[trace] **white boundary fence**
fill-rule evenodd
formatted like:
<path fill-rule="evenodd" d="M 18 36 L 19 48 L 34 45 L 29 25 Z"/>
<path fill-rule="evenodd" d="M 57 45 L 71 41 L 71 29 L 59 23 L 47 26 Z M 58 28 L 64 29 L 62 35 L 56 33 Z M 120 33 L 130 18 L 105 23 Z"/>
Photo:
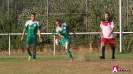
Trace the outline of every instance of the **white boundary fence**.
<path fill-rule="evenodd" d="M 10 56 L 11 54 L 10 41 L 11 41 L 10 36 L 13 35 L 22 35 L 22 33 L 0 33 L 0 35 L 8 35 L 9 37 L 9 43 L 8 50 Z M 74 34 L 87 34 L 85 35 L 90 34 L 99 34 L 101 32 L 79 32 Z M 57 33 L 40 33 L 43 35 L 54 35 L 54 41 L 56 39 L 55 36 Z M 120 52 L 122 52 L 122 48 L 121 47 L 122 47 L 121 43 L 122 45 L 121 41 L 122 42 L 120 38 L 120 49 L 119 48 Z M 133 32 L 122 32 L 122 34 L 126 34 L 124 33 L 128 34 L 133 33 Z M 56 47 L 54 43 L 54 54 L 53 52 L 54 56 L 56 52 L 55 53 Z M 120 32 L 119 32 L 115 32 L 113 33 L 120 34 Z M 70 34 L 72 34 L 71 32 Z"/>

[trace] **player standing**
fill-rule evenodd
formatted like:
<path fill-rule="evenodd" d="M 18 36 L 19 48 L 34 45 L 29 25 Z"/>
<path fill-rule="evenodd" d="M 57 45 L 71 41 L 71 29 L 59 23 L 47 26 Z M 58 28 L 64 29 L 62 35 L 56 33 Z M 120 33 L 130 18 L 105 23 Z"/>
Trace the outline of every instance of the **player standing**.
<path fill-rule="evenodd" d="M 115 59 L 115 45 L 116 43 L 114 38 L 113 33 L 115 27 L 113 22 L 110 18 L 110 16 L 109 12 L 106 12 L 104 15 L 104 19 L 102 20 L 100 25 L 101 31 L 100 35 L 102 38 L 102 56 L 98 57 L 101 59 L 105 59 L 105 47 L 108 42 L 110 46 L 111 46 L 112 54 L 112 59 Z"/>
<path fill-rule="evenodd" d="M 70 30 L 73 34 L 75 38 L 76 36 L 73 30 L 70 28 L 69 27 L 66 23 L 62 23 L 58 18 L 55 22 L 56 26 L 57 26 L 56 29 L 57 34 L 61 37 L 60 40 L 62 45 L 66 50 L 66 52 L 71 59 L 70 62 L 73 62 L 74 60 L 74 59 L 70 51 L 69 50 L 71 41 L 71 37 L 69 33 Z"/>
<path fill-rule="evenodd" d="M 24 28 L 21 39 L 22 41 L 24 38 L 24 36 L 27 30 L 26 46 L 27 52 L 29 55 L 28 61 L 30 61 L 31 57 L 33 56 L 33 60 L 37 59 L 36 58 L 36 52 L 37 38 L 37 34 L 36 34 L 38 31 L 39 41 L 42 42 L 40 29 L 40 25 L 38 21 L 35 21 L 35 13 L 31 13 L 30 16 L 30 20 L 29 20 L 25 23 Z M 33 54 L 30 52 L 30 47 L 31 43 L 33 46 Z"/>

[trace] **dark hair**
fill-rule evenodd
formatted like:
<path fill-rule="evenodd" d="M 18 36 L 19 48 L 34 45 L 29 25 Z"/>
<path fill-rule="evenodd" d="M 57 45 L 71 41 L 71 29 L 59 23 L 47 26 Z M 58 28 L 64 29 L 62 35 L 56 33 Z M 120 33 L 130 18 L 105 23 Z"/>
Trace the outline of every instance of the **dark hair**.
<path fill-rule="evenodd" d="M 31 13 L 30 15 L 34 15 L 35 17 L 35 13 Z"/>
<path fill-rule="evenodd" d="M 107 13 L 110 17 L 110 13 L 109 12 L 105 12 L 106 15 Z"/>
<path fill-rule="evenodd" d="M 62 22 L 58 19 L 56 19 L 55 22 Z"/>

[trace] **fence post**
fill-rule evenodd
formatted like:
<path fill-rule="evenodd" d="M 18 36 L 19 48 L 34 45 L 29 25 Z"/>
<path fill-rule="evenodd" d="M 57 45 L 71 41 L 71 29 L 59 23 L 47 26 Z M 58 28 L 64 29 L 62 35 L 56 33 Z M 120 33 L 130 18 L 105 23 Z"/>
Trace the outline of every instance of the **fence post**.
<path fill-rule="evenodd" d="M 88 30 L 88 0 L 86 0 L 86 33 Z"/>
<path fill-rule="evenodd" d="M 9 35 L 9 56 L 10 54 L 10 33 Z"/>
<path fill-rule="evenodd" d="M 55 42 L 54 44 L 54 56 L 55 54 Z M 54 34 L 54 42 L 55 40 L 55 32 Z"/>
<path fill-rule="evenodd" d="M 10 0 L 8 0 L 7 3 L 7 17 L 9 20 L 10 10 Z"/>
<path fill-rule="evenodd" d="M 48 32 L 48 28 L 49 20 L 49 0 L 47 0 L 47 23 L 46 28 L 46 32 Z"/>
<path fill-rule="evenodd" d="M 127 1 L 127 10 L 126 14 L 127 12 L 126 16 L 127 14 L 127 20 L 126 21 L 127 23 L 126 24 L 128 25 L 128 0 Z"/>
<path fill-rule="evenodd" d="M 120 52 L 122 52 L 122 34 L 123 36 L 122 29 L 122 4 L 121 0 L 119 0 L 119 19 L 120 31 Z"/>

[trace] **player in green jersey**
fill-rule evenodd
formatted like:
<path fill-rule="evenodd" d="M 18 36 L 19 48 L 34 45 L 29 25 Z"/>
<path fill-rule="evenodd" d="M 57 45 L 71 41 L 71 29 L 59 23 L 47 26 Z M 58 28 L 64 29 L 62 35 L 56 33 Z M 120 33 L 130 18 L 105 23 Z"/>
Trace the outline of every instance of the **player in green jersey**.
<path fill-rule="evenodd" d="M 38 21 L 35 21 L 35 13 L 31 13 L 30 16 L 30 20 L 29 20 L 25 23 L 24 28 L 21 39 L 22 41 L 24 38 L 24 36 L 27 30 L 26 46 L 27 52 L 29 55 L 28 61 L 29 59 L 29 62 L 32 56 L 33 56 L 33 60 L 37 59 L 36 58 L 36 51 L 37 37 L 37 33 L 38 31 L 39 41 L 42 42 L 40 29 L 40 25 Z M 30 47 L 31 43 L 33 46 L 33 54 L 30 52 Z"/>
<path fill-rule="evenodd" d="M 67 55 L 68 54 L 71 59 L 70 62 L 73 62 L 74 60 L 74 59 L 70 51 L 69 50 L 71 41 L 71 37 L 69 33 L 70 30 L 73 34 L 75 38 L 76 36 L 73 30 L 70 28 L 69 27 L 66 23 L 62 23 L 58 18 L 55 22 L 56 26 L 57 24 L 56 31 L 61 38 L 60 39 L 62 45 L 66 50 Z"/>

